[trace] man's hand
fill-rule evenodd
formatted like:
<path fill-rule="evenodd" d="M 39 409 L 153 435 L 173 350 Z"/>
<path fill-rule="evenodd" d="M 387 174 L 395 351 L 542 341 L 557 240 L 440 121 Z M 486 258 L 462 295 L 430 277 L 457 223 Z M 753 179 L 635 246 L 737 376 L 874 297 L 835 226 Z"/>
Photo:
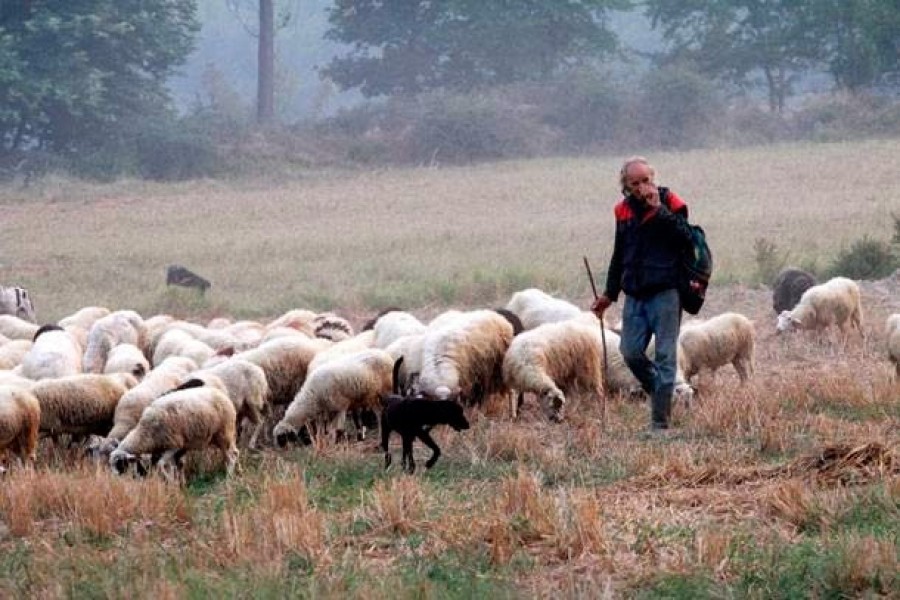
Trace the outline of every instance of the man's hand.
<path fill-rule="evenodd" d="M 653 208 L 659 207 L 661 203 L 659 191 L 658 187 L 651 183 L 646 184 L 641 184 L 638 189 L 639 197 L 645 202 L 648 207 Z"/>
<path fill-rule="evenodd" d="M 602 316 L 606 309 L 612 304 L 612 300 L 605 295 L 601 295 L 594 300 L 591 306 L 591 310 L 597 317 L 602 319 Z"/>

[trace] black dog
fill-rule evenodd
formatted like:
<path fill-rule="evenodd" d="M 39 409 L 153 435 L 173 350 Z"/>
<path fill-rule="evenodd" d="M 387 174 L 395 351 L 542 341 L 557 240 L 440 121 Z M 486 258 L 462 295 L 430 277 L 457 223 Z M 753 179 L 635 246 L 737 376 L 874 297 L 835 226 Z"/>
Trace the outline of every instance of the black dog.
<path fill-rule="evenodd" d="M 461 405 L 452 400 L 431 400 L 420 397 L 413 398 L 389 399 L 382 411 L 381 425 L 382 448 L 385 454 L 385 469 L 390 466 L 392 459 L 388 444 L 391 431 L 397 431 L 402 439 L 402 464 L 411 475 L 415 468 L 413 454 L 413 439 L 418 438 L 432 450 L 432 455 L 425 464 L 429 470 L 437 461 L 441 453 L 440 449 L 429 433 L 433 426 L 444 424 L 448 425 L 457 431 L 468 430 L 470 426 L 465 416 Z"/>

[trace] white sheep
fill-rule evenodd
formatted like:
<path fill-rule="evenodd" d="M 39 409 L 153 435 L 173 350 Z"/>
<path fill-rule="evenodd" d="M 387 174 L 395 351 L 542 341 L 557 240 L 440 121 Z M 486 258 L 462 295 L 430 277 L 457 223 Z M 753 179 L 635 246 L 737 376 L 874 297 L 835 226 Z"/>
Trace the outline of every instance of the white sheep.
<path fill-rule="evenodd" d="M 79 374 L 83 372 L 82 356 L 84 351 L 83 347 L 77 338 L 69 332 L 56 325 L 44 325 L 37 331 L 32 345 L 28 352 L 23 357 L 21 363 L 21 375 L 33 380 L 49 379 Z"/>
<path fill-rule="evenodd" d="M 30 294 L 26 289 L 18 286 L 10 287 L 0 286 L 0 314 L 15 316 L 32 323 L 36 322 L 35 312 Z"/>
<path fill-rule="evenodd" d="M 322 338 L 337 342 L 350 338 L 355 334 L 352 325 L 345 319 L 329 312 L 317 314 L 312 323 L 315 337 Z"/>
<path fill-rule="evenodd" d="M 239 353 L 235 357 L 245 359 L 262 368 L 265 373 L 269 390 L 268 405 L 287 405 L 291 403 L 305 380 L 310 363 L 318 352 L 330 346 L 331 342 L 321 339 L 294 337 L 282 337 L 261 344 L 256 348 Z"/>
<path fill-rule="evenodd" d="M 147 340 L 146 327 L 141 316 L 137 312 L 130 310 L 119 310 L 97 320 L 92 326 L 89 332 L 87 344 L 84 355 L 84 369 L 86 373 L 102 373 L 104 367 L 110 351 L 114 346 L 123 343 L 133 344 L 142 350 L 146 357 L 147 347 Z"/>
<path fill-rule="evenodd" d="M 320 366 L 336 358 L 352 354 L 372 348 L 374 341 L 374 331 L 368 330 L 349 338 L 339 341 L 324 349 L 318 352 L 311 362 L 308 368 L 310 373 Z"/>
<path fill-rule="evenodd" d="M 253 426 L 247 447 L 254 448 L 263 424 L 263 415 L 269 410 L 266 401 L 268 394 L 268 386 L 265 373 L 262 368 L 244 359 L 233 357 L 214 366 L 191 373 L 188 378 L 201 380 L 208 385 L 224 390 L 235 407 L 238 425 L 246 418 Z"/>
<path fill-rule="evenodd" d="M 39 327 L 37 324 L 25 320 L 13 315 L 5 314 L 0 314 L 0 334 L 11 340 L 19 339 L 32 340 Z"/>
<path fill-rule="evenodd" d="M 116 345 L 111 349 L 102 373 L 108 374 L 121 372 L 133 374 L 140 381 L 150 370 L 150 363 L 142 351 L 136 345 L 125 343 Z"/>
<path fill-rule="evenodd" d="M 296 330 L 301 331 L 311 337 L 315 337 L 315 329 L 312 323 L 314 319 L 318 316 L 315 312 L 304 309 L 292 309 L 283 314 L 266 325 L 267 330 L 283 327 L 288 327 Z"/>
<path fill-rule="evenodd" d="M 215 351 L 222 351 L 249 348 L 254 344 L 244 344 L 235 336 L 227 330 L 215 329 L 209 329 L 201 325 L 181 320 L 170 323 L 163 334 L 164 335 L 174 329 L 185 332 L 195 339 L 204 343 Z"/>
<path fill-rule="evenodd" d="M 235 351 L 241 351 L 258 346 L 267 332 L 266 326 L 261 323 L 255 321 L 243 320 L 228 325 L 222 328 L 236 341 Z M 214 328 L 208 326 L 209 330 Z"/>
<path fill-rule="evenodd" d="M 729 363 L 733 365 L 742 383 L 746 382 L 753 373 L 754 362 L 753 358 L 754 350 L 755 332 L 753 324 L 747 317 L 738 313 L 727 312 L 698 323 L 682 327 L 678 341 L 678 360 L 679 366 L 688 381 L 702 371 L 712 372 Z"/>
<path fill-rule="evenodd" d="M 30 390 L 22 386 L 8 385 L 0 385 L 0 456 L 6 449 L 16 454 L 20 462 L 27 462 L 32 464 L 35 462 L 40 422 L 40 406 L 38 400 Z"/>
<path fill-rule="evenodd" d="M 137 385 L 137 381 L 131 374 L 118 373 L 110 375 L 94 374 L 81 374 L 36 382 L 30 389 L 37 398 L 41 408 L 41 432 L 55 437 L 61 434 L 71 434 L 76 436 L 95 435 L 102 435 L 110 429 L 118 402 L 127 391 Z"/>
<path fill-rule="evenodd" d="M 572 303 L 555 297 L 537 288 L 529 288 L 514 293 L 505 308 L 518 316 L 522 323 L 523 328 L 527 331 L 545 323 L 562 321 L 579 317 L 583 311 Z"/>
<path fill-rule="evenodd" d="M 400 358 L 404 359 L 398 370 L 398 385 L 401 390 L 414 393 L 419 391 L 418 380 L 421 374 L 422 364 L 422 350 L 425 338 L 425 333 L 402 336 L 394 341 L 385 349 L 395 361 Z"/>
<path fill-rule="evenodd" d="M 493 394 L 506 391 L 502 376 L 502 360 L 513 338 L 513 328 L 509 321 L 493 310 L 476 310 L 459 316 L 438 329 L 429 328 L 425 335 L 422 348 L 422 365 L 419 383 L 421 390 L 426 396 L 442 399 L 457 397 L 476 404 Z"/>
<path fill-rule="evenodd" d="M 136 427 L 130 431 L 110 455 L 109 464 L 115 472 L 122 473 L 143 455 L 151 455 L 167 478 L 172 479 L 183 455 L 190 450 L 204 450 L 211 446 L 220 449 L 225 457 L 227 473 L 230 477 L 237 464 L 239 453 L 236 443 L 236 414 L 233 403 L 224 392 L 214 387 L 205 386 L 174 391 L 159 398 L 144 410 Z"/>
<path fill-rule="evenodd" d="M 156 365 L 160 364 L 166 359 L 173 356 L 182 356 L 190 358 L 199 365 L 216 355 L 216 351 L 210 346 L 194 337 L 188 332 L 180 328 L 170 328 L 159 337 L 152 355 L 152 363 Z"/>
<path fill-rule="evenodd" d="M 56 324 L 65 329 L 71 326 L 77 326 L 88 332 L 89 332 L 95 322 L 111 313 L 109 308 L 97 306 L 89 306 L 78 310 L 74 313 L 59 320 Z"/>
<path fill-rule="evenodd" d="M 374 332 L 374 346 L 380 348 L 385 349 L 396 340 L 404 336 L 420 334 L 424 333 L 427 329 L 426 325 L 421 322 L 418 318 L 408 312 L 400 311 L 390 311 L 379 317 L 372 328 Z"/>
<path fill-rule="evenodd" d="M 6 370 L 14 368 L 20 365 L 24 357 L 32 347 L 33 343 L 30 339 L 13 339 L 0 346 L 0 369 Z"/>
<path fill-rule="evenodd" d="M 343 435 L 345 418 L 348 411 L 379 410 L 381 396 L 391 393 L 393 361 L 387 351 L 372 348 L 334 359 L 311 371 L 299 392 L 289 406 L 283 418 L 272 431 L 279 446 L 283 446 L 288 442 L 299 437 L 308 444 L 308 427 L 314 421 L 320 422 L 326 419 L 337 440 Z"/>
<path fill-rule="evenodd" d="M 848 334 L 848 324 L 855 326 L 864 342 L 865 336 L 862 327 L 862 314 L 860 290 L 855 281 L 842 277 L 835 277 L 824 283 L 810 287 L 803 293 L 798 304 L 791 311 L 784 311 L 779 314 L 776 324 L 776 332 L 781 333 L 796 329 L 813 330 L 820 333 L 831 325 L 836 325 L 840 330 L 843 346 Z"/>
<path fill-rule="evenodd" d="M 192 359 L 185 357 L 170 357 L 155 367 L 136 385 L 124 394 L 115 407 L 112 426 L 106 435 L 109 440 L 121 441 L 136 425 L 144 409 L 162 395 L 178 386 L 185 380 L 189 373 L 196 371 L 198 366 Z"/>
<path fill-rule="evenodd" d="M 511 415 L 516 418 L 518 405 L 526 391 L 535 394 L 548 417 L 558 422 L 563 419 L 567 396 L 577 393 L 586 393 L 591 400 L 599 404 L 604 394 L 603 351 L 599 328 L 573 320 L 544 324 L 519 334 L 511 342 L 502 363 L 503 380 L 505 385 L 518 393 L 518 398 L 511 395 Z"/>
<path fill-rule="evenodd" d="M 894 313 L 887 318 L 885 328 L 889 360 L 892 362 L 895 368 L 896 381 L 900 381 L 900 313 Z"/>
<path fill-rule="evenodd" d="M 299 337 L 309 339 L 313 337 L 300 330 L 291 327 L 283 326 L 278 326 L 280 327 L 268 328 L 261 339 L 259 345 L 278 338 L 287 337 Z"/>

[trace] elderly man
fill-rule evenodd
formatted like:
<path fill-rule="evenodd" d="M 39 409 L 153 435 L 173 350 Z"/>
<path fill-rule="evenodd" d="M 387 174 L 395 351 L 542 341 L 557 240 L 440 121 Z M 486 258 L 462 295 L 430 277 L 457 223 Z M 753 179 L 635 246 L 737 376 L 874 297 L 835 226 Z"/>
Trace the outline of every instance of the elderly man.
<path fill-rule="evenodd" d="M 655 170 L 644 157 L 631 157 L 624 162 L 620 172 L 620 184 L 624 198 L 614 208 L 616 226 L 614 248 L 609 266 L 605 290 L 592 304 L 591 310 L 599 316 L 617 299 L 621 290 L 626 296 L 623 310 L 620 349 L 626 362 L 651 399 L 651 431 L 668 430 L 676 370 L 677 342 L 681 319 L 681 306 L 677 289 L 681 257 L 692 250 L 691 233 L 687 224 L 688 211 L 686 203 L 669 189 L 655 185 Z M 655 357 L 652 361 L 645 355 L 651 336 L 655 336 Z"/>

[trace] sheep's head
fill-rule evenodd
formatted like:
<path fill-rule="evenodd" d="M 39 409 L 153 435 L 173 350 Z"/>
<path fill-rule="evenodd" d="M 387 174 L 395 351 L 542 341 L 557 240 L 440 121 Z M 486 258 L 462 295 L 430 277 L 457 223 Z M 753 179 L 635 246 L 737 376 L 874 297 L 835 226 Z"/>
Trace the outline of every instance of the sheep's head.
<path fill-rule="evenodd" d="M 110 455 L 109 463 L 114 473 L 120 475 L 125 473 L 131 464 L 137 463 L 137 456 L 117 447 Z"/>
<path fill-rule="evenodd" d="M 289 443 L 295 443 L 299 440 L 305 446 L 311 445 L 312 441 L 307 428 L 305 425 L 298 430 L 291 424 L 282 421 L 274 428 L 273 433 L 277 444 L 280 448 L 284 448 Z"/>
<path fill-rule="evenodd" d="M 566 400 L 562 392 L 558 390 L 547 390 L 542 393 L 540 397 L 540 403 L 548 419 L 558 423 L 564 421 L 564 411 Z"/>
<path fill-rule="evenodd" d="M 694 399 L 696 392 L 695 388 L 687 383 L 679 383 L 675 385 L 673 393 L 673 400 L 676 402 L 683 402 L 686 407 L 690 407 Z"/>
<path fill-rule="evenodd" d="M 778 315 L 776 325 L 776 333 L 781 334 L 779 333 L 789 332 L 799 328 L 801 321 L 793 316 L 792 312 L 785 310 Z"/>
<path fill-rule="evenodd" d="M 113 438 L 103 438 L 95 436 L 86 449 L 85 452 L 89 457 L 95 460 L 100 460 L 110 456 L 112 452 L 116 449 L 120 442 L 120 440 Z"/>

